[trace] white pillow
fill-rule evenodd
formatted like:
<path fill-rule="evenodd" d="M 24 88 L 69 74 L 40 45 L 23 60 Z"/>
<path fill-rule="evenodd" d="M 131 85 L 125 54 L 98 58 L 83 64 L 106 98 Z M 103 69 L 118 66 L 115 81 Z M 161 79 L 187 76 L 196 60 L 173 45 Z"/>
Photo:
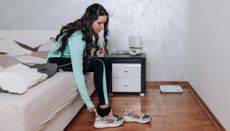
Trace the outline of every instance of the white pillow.
<path fill-rule="evenodd" d="M 13 56 L 14 58 L 23 63 L 30 63 L 43 64 L 47 62 L 47 59 L 42 58 L 34 56 L 28 55 L 22 55 L 20 56 Z"/>
<path fill-rule="evenodd" d="M 31 54 L 31 51 L 21 47 L 22 46 L 20 46 L 15 42 L 11 40 L 0 40 L 0 52 L 3 52 L 8 54 L 9 55 L 15 56 L 16 55 Z"/>
<path fill-rule="evenodd" d="M 51 50 L 54 46 L 56 42 L 53 40 L 49 40 L 48 42 L 44 43 L 39 47 L 38 51 L 47 51 Z"/>
<path fill-rule="evenodd" d="M 11 93 L 23 94 L 24 93 L 33 86 L 37 84 L 42 81 L 43 81 L 47 78 L 47 74 L 40 73 L 36 70 L 38 69 L 32 69 L 27 66 L 20 64 L 16 64 L 1 71 L 0 76 L 0 87 L 3 91 L 7 91 Z"/>
<path fill-rule="evenodd" d="M 0 65 L 0 72 L 5 69 Z"/>

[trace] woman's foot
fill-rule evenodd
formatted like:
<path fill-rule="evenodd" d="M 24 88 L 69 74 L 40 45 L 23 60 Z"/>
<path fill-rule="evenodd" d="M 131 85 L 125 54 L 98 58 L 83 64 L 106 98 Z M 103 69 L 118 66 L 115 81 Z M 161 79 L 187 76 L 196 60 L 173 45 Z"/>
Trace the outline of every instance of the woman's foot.
<path fill-rule="evenodd" d="M 137 109 L 129 108 L 127 109 L 126 107 L 125 111 L 124 116 L 123 115 L 125 122 L 134 122 L 143 123 L 147 123 L 151 121 L 152 119 L 152 117 L 148 115 L 144 114 Z"/>
<path fill-rule="evenodd" d="M 119 117 L 113 114 L 111 109 L 111 113 L 110 111 L 109 115 L 102 117 L 98 116 L 95 118 L 94 127 L 97 128 L 104 128 L 117 127 L 123 124 L 124 123 L 124 119 L 123 117 Z"/>

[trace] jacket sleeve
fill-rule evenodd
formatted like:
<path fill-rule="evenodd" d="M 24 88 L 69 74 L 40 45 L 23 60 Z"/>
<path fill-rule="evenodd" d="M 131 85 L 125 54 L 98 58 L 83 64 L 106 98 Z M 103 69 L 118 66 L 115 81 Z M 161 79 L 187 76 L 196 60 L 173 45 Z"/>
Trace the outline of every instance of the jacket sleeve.
<path fill-rule="evenodd" d="M 68 41 L 71 58 L 73 71 L 74 79 L 76 86 L 78 89 L 82 98 L 84 103 L 85 103 L 88 109 L 90 109 L 94 107 L 94 105 L 91 100 L 87 89 L 84 75 L 83 70 L 83 53 L 86 45 L 85 41 L 82 40 L 82 35 L 79 33 L 75 33 L 70 37 L 69 37 Z"/>

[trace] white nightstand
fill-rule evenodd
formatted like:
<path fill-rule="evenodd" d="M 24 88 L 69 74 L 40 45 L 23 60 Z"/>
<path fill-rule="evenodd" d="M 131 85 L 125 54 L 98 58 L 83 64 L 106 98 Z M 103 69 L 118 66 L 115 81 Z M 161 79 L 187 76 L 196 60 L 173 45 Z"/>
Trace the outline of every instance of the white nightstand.
<path fill-rule="evenodd" d="M 112 81 L 112 89 L 110 89 L 111 93 L 119 92 L 126 93 L 124 92 L 135 93 L 140 93 L 141 96 L 145 96 L 144 95 L 146 91 L 146 54 L 144 53 L 139 55 L 133 56 L 127 55 L 129 54 L 123 55 L 117 55 L 113 53 L 108 56 L 108 57 L 110 61 L 110 65 L 112 69 L 111 79 Z"/>

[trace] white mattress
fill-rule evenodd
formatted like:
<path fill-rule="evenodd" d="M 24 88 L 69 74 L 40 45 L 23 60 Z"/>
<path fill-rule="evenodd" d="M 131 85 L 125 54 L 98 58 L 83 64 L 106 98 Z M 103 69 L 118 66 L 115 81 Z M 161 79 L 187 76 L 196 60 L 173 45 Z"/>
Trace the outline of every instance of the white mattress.
<path fill-rule="evenodd" d="M 62 110 L 64 108 L 74 101 L 74 100 L 78 95 L 78 91 L 77 93 L 76 88 L 74 85 L 72 74 L 71 72 L 59 72 L 54 76 L 39 84 L 32 88 L 26 93 L 22 95 L 4 93 L 0 93 L 0 130 L 9 131 L 36 131 L 41 130 L 48 126 L 51 120 L 55 118 Z M 93 75 L 88 75 L 86 78 L 87 81 L 91 81 Z"/>

